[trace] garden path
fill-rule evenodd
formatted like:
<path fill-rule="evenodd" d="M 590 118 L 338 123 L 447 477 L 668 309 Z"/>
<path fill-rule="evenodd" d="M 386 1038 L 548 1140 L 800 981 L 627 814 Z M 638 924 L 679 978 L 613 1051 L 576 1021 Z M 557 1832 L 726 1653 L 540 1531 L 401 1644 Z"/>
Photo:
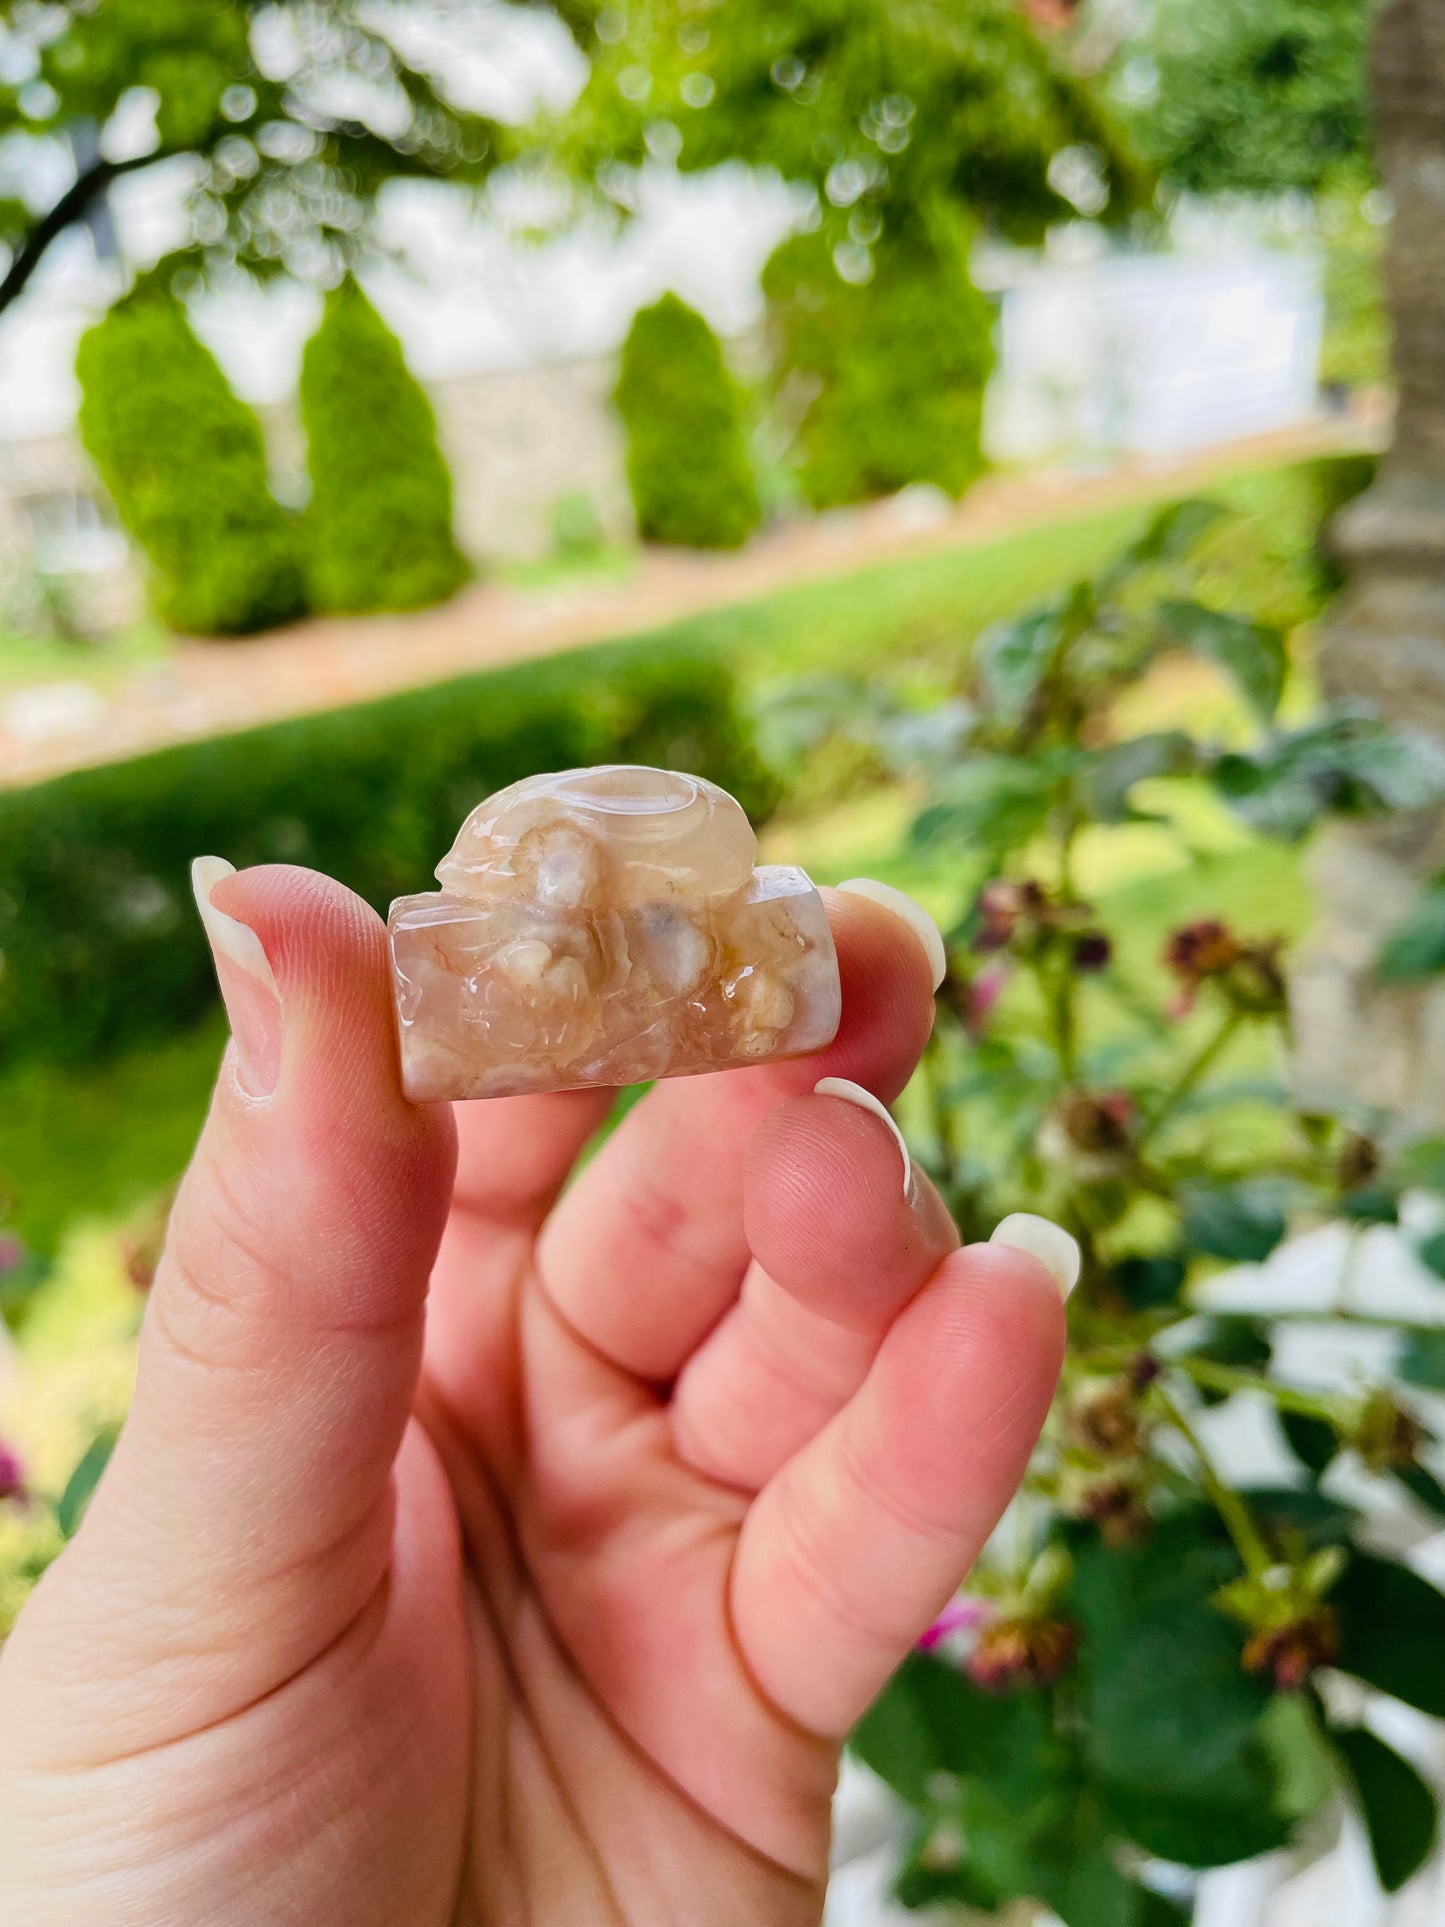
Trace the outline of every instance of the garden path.
<path fill-rule="evenodd" d="M 535 589 L 481 581 L 443 607 L 405 616 L 314 620 L 243 642 L 182 641 L 163 661 L 139 664 L 102 688 L 80 679 L 30 685 L 0 700 L 0 787 L 19 787 L 72 769 L 126 758 L 164 745 L 360 701 L 457 675 L 642 631 L 804 581 L 835 577 L 869 564 L 952 546 L 983 546 L 1005 535 L 1206 485 L 1222 474 L 1361 445 L 1358 426 L 1322 419 L 1304 427 L 1170 461 L 1137 461 L 1103 472 L 1052 469 L 987 477 L 955 508 L 932 490 L 909 490 L 866 507 L 833 512 L 768 531 L 736 555 L 647 550 L 624 577 L 578 576 L 564 584 Z"/>

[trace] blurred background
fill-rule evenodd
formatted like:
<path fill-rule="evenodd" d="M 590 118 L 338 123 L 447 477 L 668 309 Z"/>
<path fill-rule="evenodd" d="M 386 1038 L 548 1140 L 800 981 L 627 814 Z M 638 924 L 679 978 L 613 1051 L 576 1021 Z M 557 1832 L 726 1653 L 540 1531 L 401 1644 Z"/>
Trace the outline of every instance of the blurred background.
<path fill-rule="evenodd" d="M 899 1115 L 968 1231 L 1024 1207 L 1067 1221 L 1086 1248 L 1073 1359 L 1029 1485 L 968 1591 L 860 1734 L 840 1808 L 835 1927 L 996 1916 L 1097 1927 L 1426 1921 L 1445 1905 L 1435 1841 L 1444 1711 L 1445 1097 L 1445 0 L 398 0 L 0 0 L 0 1629 L 78 1522 L 125 1409 L 137 1319 L 225 1036 L 185 870 L 194 853 L 316 864 L 384 906 L 418 887 L 476 800 L 531 770 L 633 760 L 701 770 L 742 797 L 771 860 L 891 879 L 926 901 L 950 937 L 937 1037 Z"/>

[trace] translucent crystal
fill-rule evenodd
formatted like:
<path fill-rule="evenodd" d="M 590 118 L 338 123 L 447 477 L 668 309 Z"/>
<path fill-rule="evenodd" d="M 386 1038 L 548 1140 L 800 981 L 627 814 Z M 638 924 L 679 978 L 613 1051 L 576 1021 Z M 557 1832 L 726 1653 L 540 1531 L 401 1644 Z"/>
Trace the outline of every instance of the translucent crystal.
<path fill-rule="evenodd" d="M 443 890 L 399 899 L 392 905 L 389 933 L 404 1082 L 409 1098 L 423 1101 L 626 1084 L 811 1053 L 832 1040 L 841 1011 L 836 957 L 821 901 L 803 871 L 779 866 L 755 867 L 756 843 L 745 813 L 727 793 L 697 777 L 641 767 L 605 766 L 530 778 L 498 793 L 471 813 L 436 873 Z"/>

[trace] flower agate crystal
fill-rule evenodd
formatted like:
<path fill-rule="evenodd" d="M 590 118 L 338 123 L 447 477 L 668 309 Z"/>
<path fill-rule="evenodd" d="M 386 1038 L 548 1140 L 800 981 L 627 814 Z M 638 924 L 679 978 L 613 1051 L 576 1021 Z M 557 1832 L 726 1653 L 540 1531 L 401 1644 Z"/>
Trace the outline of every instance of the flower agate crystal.
<path fill-rule="evenodd" d="M 644 767 L 604 766 L 531 777 L 500 792 L 472 812 L 436 873 L 442 891 L 400 898 L 392 906 L 388 927 L 405 1092 L 415 1102 L 629 1084 L 804 1055 L 832 1041 L 841 1013 L 836 955 L 819 895 L 799 868 L 755 867 L 756 839 L 741 806 L 726 792 L 697 777 Z"/>

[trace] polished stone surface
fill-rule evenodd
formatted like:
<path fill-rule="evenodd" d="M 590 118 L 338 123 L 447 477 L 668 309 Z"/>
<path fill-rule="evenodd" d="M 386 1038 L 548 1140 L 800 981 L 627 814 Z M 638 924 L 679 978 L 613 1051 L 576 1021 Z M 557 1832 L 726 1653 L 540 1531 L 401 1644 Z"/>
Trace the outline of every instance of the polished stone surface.
<path fill-rule="evenodd" d="M 756 841 L 742 808 L 720 788 L 692 776 L 639 767 L 607 766 L 530 778 L 498 793 L 471 813 L 437 872 L 442 891 L 397 899 L 388 924 L 405 1091 L 419 1102 L 640 1082 L 808 1054 L 831 1042 L 841 1013 L 837 963 L 821 900 L 802 870 L 754 865 Z"/>

